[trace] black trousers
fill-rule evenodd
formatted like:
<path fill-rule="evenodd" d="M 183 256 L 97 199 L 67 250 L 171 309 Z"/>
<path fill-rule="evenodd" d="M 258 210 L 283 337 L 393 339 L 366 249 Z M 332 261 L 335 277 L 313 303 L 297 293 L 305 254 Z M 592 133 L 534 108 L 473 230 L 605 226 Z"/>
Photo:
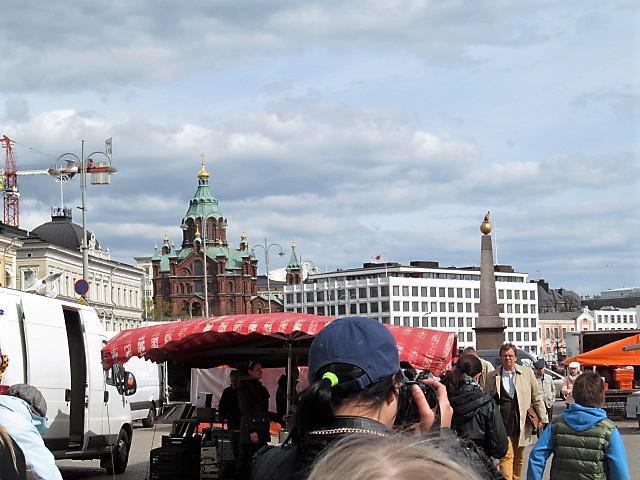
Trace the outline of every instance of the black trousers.
<path fill-rule="evenodd" d="M 258 450 L 267 444 L 267 442 L 260 442 L 255 444 L 240 442 L 239 449 L 239 453 L 236 464 L 236 480 L 251 480 L 252 476 L 252 461 L 253 457 Z"/>

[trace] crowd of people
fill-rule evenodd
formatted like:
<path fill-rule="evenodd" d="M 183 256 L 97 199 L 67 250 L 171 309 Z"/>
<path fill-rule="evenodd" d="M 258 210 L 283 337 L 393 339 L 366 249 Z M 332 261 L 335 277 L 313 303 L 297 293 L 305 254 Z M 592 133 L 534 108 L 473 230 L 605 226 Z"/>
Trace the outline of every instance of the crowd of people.
<path fill-rule="evenodd" d="M 292 479 L 412 479 L 416 478 L 520 480 L 526 474 L 527 480 L 542 479 L 546 463 L 552 453 L 551 478 L 629 480 L 630 476 L 621 436 L 602 408 L 604 401 L 604 386 L 598 374 L 571 369 L 567 380 L 567 408 L 551 423 L 556 391 L 552 379 L 546 374 L 544 361 L 537 361 L 532 368 L 518 364 L 516 347 L 508 342 L 500 348 L 499 365 L 495 368 L 472 348 L 462 351 L 453 368 L 440 379 L 430 378 L 420 380 L 434 395 L 425 395 L 426 390 L 409 381 L 417 372 L 403 372 L 395 339 L 386 327 L 363 316 L 336 319 L 317 335 L 309 349 L 309 387 L 301 392 L 288 436 L 281 446 L 268 446 L 268 424 L 259 420 L 268 418 L 268 394 L 262 385 L 254 361 L 246 379 L 236 388 L 239 399 L 239 460 L 236 478 L 259 480 Z M 404 416 L 406 401 L 412 403 L 418 415 L 417 421 Z M 524 465 L 526 447 L 532 445 L 528 465 Z"/>
<path fill-rule="evenodd" d="M 509 342 L 501 346 L 497 368 L 478 356 L 473 347 L 462 350 L 453 367 L 440 379 L 401 368 L 399 352 L 394 337 L 385 326 L 366 317 L 347 317 L 333 321 L 315 337 L 308 354 L 308 387 L 298 395 L 296 388 L 298 373 L 294 368 L 291 380 L 284 374 L 278 382 L 276 414 L 269 413 L 269 392 L 262 383 L 262 364 L 258 361 L 249 362 L 245 371 L 231 371 L 230 386 L 223 391 L 218 408 L 229 429 L 236 465 L 234 476 L 237 480 L 347 480 L 408 479 L 518 480 L 524 477 L 525 448 L 532 445 L 526 470 L 526 480 L 541 480 L 551 454 L 550 479 L 625 480 L 631 479 L 622 438 L 614 423 L 608 419 L 604 410 L 604 383 L 595 371 L 580 372 L 580 365 L 572 362 L 561 390 L 566 399 L 566 409 L 551 422 L 556 392 L 552 378 L 545 373 L 545 362 L 539 359 L 532 368 L 518 364 L 516 347 Z M 47 407 L 41 392 L 27 385 L 16 385 L 0 398 L 0 479 L 22 480 L 27 478 L 61 480 L 60 472 L 41 438 L 47 427 Z M 286 424 L 290 432 L 281 446 L 269 446 L 271 420 Z M 289 417 L 290 403 L 297 403 L 294 416 Z"/>

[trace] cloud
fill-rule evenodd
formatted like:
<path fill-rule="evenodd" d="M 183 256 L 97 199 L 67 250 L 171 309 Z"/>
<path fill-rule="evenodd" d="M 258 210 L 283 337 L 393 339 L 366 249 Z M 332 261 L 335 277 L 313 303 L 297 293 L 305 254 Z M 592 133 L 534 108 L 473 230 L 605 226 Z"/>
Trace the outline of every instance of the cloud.
<path fill-rule="evenodd" d="M 5 91 L 23 92 L 28 90 L 59 91 L 104 89 L 113 92 L 127 86 L 143 87 L 147 82 L 175 80 L 185 72 L 242 65 L 265 56 L 296 55 L 317 47 L 341 51 L 356 51 L 367 48 L 408 51 L 421 58 L 448 63 L 472 59 L 474 46 L 487 45 L 510 48 L 546 42 L 548 37 L 544 13 L 559 9 L 555 2 L 476 2 L 470 3 L 430 1 L 386 2 L 364 0 L 347 3 L 334 1 L 296 2 L 244 2 L 241 8 L 234 2 L 204 3 L 189 1 L 178 4 L 146 2 L 128 3 L 116 2 L 96 8 L 89 2 L 72 2 L 67 0 L 53 3 L 29 2 L 4 6 L 3 17 L 8 19 L 0 35 L 1 42 L 11 54 L 0 58 L 0 86 Z"/>

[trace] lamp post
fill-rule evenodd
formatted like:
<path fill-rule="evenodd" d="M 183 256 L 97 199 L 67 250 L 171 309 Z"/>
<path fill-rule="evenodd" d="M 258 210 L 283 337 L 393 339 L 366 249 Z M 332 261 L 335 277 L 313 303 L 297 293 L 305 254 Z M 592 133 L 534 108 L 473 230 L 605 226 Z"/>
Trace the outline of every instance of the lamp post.
<path fill-rule="evenodd" d="M 61 155 L 57 158 L 56 163 L 64 157 L 69 156 L 75 158 L 79 165 L 68 164 L 68 166 L 57 171 L 62 175 L 67 174 L 72 175 L 80 171 L 81 175 L 81 206 L 79 207 L 82 212 L 82 225 L 83 235 L 81 247 L 83 258 L 83 279 L 88 281 L 88 252 L 86 224 L 86 204 L 87 172 L 92 173 L 92 184 L 110 184 L 110 176 L 118 171 L 111 164 L 111 141 L 106 142 L 106 149 L 109 153 L 98 151 L 93 152 L 85 156 L 84 153 L 84 139 L 81 143 L 81 153 L 80 157 L 73 153 L 68 152 Z M 94 164 L 93 156 L 101 155 L 107 158 L 107 162 Z"/>
<path fill-rule="evenodd" d="M 267 286 L 268 312 L 272 314 L 271 299 L 270 289 L 269 266 L 269 250 L 273 247 L 277 247 L 281 251 L 277 254 L 280 256 L 284 256 L 285 254 L 280 244 L 274 243 L 269 244 L 266 237 L 263 244 L 257 244 L 252 247 L 252 249 L 259 247 L 263 249 L 264 253 L 266 270 Z"/>
<path fill-rule="evenodd" d="M 207 229 L 208 221 L 211 215 L 205 215 L 202 219 L 202 243 L 203 259 L 204 295 L 205 303 L 204 307 L 204 311 L 205 317 L 209 317 L 208 289 L 207 260 L 207 243 L 206 233 Z M 181 226 L 182 230 L 186 230 L 190 227 L 184 222 Z M 190 306 L 189 313 L 192 319 L 192 310 Z"/>

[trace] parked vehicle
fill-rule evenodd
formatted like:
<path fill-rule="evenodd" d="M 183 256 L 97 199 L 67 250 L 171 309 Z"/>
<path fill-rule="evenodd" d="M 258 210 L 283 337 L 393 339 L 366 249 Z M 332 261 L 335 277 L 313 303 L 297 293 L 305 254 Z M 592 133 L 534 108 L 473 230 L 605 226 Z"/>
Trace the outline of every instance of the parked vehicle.
<path fill-rule="evenodd" d="M 129 404 L 122 396 L 135 393 L 136 383 L 134 375 L 117 366 L 105 372 L 101 360 L 101 349 L 107 338 L 94 308 L 15 290 L 0 288 L 0 348 L 3 354 L 8 356 L 9 363 L 2 382 L 5 386 L 24 382 L 37 387 L 45 397 L 48 407 L 49 428 L 44 437 L 44 442 L 57 459 L 100 459 L 102 467 L 110 473 L 122 473 L 126 470 L 133 431 Z"/>
<path fill-rule="evenodd" d="M 166 363 L 159 364 L 137 357 L 133 357 L 127 362 L 126 367 L 128 371 L 132 372 L 135 376 L 137 384 L 137 392 L 128 398 L 131 410 L 132 420 L 142 420 L 142 425 L 147 428 L 155 425 L 156 417 L 161 414 L 167 400 L 166 383 Z"/>

